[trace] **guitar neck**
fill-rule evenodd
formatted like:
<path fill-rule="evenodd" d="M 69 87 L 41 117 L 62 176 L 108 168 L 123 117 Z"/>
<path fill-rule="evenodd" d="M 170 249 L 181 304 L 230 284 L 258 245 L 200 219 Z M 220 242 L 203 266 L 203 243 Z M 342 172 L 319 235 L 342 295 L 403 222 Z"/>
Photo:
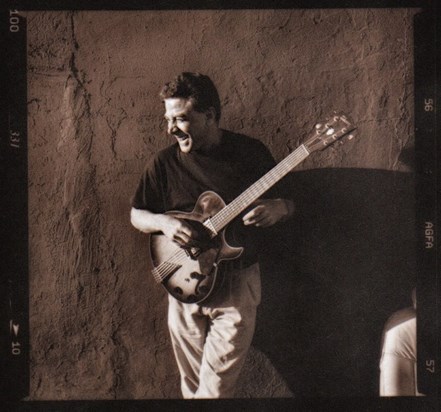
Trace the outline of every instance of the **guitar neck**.
<path fill-rule="evenodd" d="M 210 219 L 211 224 L 217 233 L 226 226 L 236 217 L 249 206 L 273 186 L 291 171 L 295 167 L 308 157 L 310 153 L 303 144 L 283 160 L 225 207 Z"/>

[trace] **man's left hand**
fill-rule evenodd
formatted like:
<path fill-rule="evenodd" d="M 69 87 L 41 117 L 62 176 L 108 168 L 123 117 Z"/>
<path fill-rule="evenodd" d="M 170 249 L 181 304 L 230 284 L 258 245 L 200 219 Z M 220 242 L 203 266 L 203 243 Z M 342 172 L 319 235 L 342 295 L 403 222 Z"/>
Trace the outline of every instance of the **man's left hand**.
<path fill-rule="evenodd" d="M 259 199 L 254 204 L 254 208 L 243 216 L 243 221 L 245 225 L 254 225 L 257 227 L 269 227 L 282 220 L 284 220 L 291 216 L 294 210 L 294 205 L 291 200 L 283 199 Z"/>

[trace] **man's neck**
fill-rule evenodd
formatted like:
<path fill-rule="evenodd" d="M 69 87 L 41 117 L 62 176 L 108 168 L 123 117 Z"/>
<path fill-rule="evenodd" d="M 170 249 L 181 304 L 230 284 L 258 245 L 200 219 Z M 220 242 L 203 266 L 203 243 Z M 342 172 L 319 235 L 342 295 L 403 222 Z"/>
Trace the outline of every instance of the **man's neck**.
<path fill-rule="evenodd" d="M 209 136 L 207 136 L 207 144 L 202 147 L 198 152 L 202 153 L 206 153 L 216 149 L 217 148 L 222 144 L 222 140 L 223 130 L 218 127 L 214 128 L 216 129 L 210 130 Z"/>

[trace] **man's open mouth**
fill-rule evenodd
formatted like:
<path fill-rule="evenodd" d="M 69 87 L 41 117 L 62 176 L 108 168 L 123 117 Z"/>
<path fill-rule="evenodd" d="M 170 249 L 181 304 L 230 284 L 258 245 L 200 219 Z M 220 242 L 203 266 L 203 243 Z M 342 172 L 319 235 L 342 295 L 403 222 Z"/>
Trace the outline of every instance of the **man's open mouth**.
<path fill-rule="evenodd" d="M 182 132 L 180 133 L 176 133 L 175 132 L 174 137 L 180 141 L 184 141 L 185 140 L 189 137 L 186 133 Z"/>

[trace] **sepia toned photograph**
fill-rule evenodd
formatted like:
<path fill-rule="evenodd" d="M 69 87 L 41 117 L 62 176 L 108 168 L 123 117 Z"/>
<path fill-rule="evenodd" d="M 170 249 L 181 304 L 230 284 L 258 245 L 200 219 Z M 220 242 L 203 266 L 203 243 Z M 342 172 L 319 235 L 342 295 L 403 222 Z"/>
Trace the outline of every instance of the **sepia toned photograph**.
<path fill-rule="evenodd" d="M 89 10 L 27 10 L 19 13 L 26 23 L 29 340 L 29 401 L 225 399 L 425 397 L 417 378 L 417 283 L 418 279 L 415 126 L 414 18 L 422 8 L 405 8 Z"/>

